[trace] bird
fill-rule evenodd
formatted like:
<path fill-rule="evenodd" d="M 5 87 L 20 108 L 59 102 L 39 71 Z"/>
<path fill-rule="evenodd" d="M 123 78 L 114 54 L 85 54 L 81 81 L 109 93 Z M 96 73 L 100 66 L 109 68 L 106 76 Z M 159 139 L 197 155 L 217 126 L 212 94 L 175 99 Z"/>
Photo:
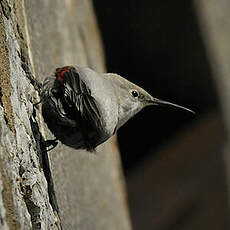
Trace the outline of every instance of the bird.
<path fill-rule="evenodd" d="M 65 66 L 57 68 L 50 76 L 46 77 L 41 87 L 41 93 L 42 115 L 48 127 L 55 137 L 65 145 L 75 149 L 85 149 L 89 151 L 95 151 L 96 147 L 103 143 L 116 133 L 118 129 L 124 125 L 127 121 L 144 108 L 148 106 L 168 106 L 184 110 L 194 114 L 194 111 L 182 106 L 166 101 L 154 97 L 140 87 L 117 74 L 111 73 L 99 73 L 89 68 L 75 65 L 73 66 Z"/>

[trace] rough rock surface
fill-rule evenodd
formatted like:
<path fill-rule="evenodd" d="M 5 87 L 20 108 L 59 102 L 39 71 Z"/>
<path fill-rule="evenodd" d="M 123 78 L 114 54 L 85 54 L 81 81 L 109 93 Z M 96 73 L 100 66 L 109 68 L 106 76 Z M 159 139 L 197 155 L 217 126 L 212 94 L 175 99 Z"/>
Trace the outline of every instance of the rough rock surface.
<path fill-rule="evenodd" d="M 131 228 L 126 203 L 125 194 L 118 150 L 114 139 L 104 144 L 98 148 L 96 154 L 89 153 L 85 151 L 78 151 L 59 144 L 57 148 L 47 154 L 42 144 L 43 139 L 53 138 L 43 121 L 39 110 L 34 108 L 32 103 L 39 99 L 33 86 L 28 78 L 29 74 L 22 67 L 22 63 L 27 63 L 31 68 L 34 75 L 41 80 L 58 66 L 74 64 L 88 66 L 98 71 L 104 71 L 104 59 L 95 17 L 90 1 L 82 0 L 49 0 L 24 1 L 0 0 L 0 7 L 0 130 L 0 229 L 70 229 L 127 230 Z"/>

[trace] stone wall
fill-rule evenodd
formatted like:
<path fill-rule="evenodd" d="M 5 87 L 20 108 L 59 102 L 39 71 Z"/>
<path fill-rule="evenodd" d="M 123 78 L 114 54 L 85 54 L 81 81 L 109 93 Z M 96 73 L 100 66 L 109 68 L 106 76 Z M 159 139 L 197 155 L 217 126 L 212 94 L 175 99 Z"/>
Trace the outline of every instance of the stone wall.
<path fill-rule="evenodd" d="M 90 67 L 100 72 L 105 72 L 103 52 L 99 33 L 91 2 L 87 0 L 50 0 L 22 1 L 0 0 L 0 85 L 1 89 L 0 112 L 0 142 L 0 229 L 92 229 L 105 230 L 130 229 L 129 215 L 127 210 L 125 192 L 118 148 L 115 139 L 112 139 L 98 148 L 95 154 L 84 151 L 78 151 L 65 146 L 59 143 L 56 148 L 47 153 L 42 145 L 42 141 L 53 137 L 41 118 L 40 110 L 32 106 L 39 99 L 31 80 L 31 75 L 25 67 L 24 62 L 29 66 L 34 76 L 41 81 L 58 66 L 76 64 Z"/>

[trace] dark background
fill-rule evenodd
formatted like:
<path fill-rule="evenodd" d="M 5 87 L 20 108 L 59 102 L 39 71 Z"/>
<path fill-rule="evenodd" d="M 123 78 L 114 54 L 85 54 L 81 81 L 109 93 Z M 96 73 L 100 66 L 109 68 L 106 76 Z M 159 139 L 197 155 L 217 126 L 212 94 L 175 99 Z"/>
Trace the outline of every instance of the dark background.
<path fill-rule="evenodd" d="M 223 148 L 226 137 L 214 78 L 209 61 L 210 57 L 204 45 L 208 43 L 206 34 L 202 34 L 197 11 L 192 0 L 156 0 L 98 1 L 94 0 L 94 4 L 106 54 L 106 66 L 109 72 L 115 72 L 132 81 L 148 91 L 152 96 L 173 102 L 189 108 L 196 112 L 196 117 L 187 112 L 170 108 L 150 107 L 145 109 L 133 118 L 118 131 L 118 139 L 126 181 L 131 220 L 134 230 L 201 230 L 205 229 L 214 230 L 229 230 L 229 219 L 226 178 Z"/>
<path fill-rule="evenodd" d="M 132 81 L 148 91 L 153 96 L 182 105 L 194 110 L 197 114 L 195 117 L 188 113 L 182 111 L 169 108 L 161 108 L 157 107 L 147 108 L 127 123 L 118 133 L 118 137 L 125 173 L 127 173 L 148 154 L 150 149 L 156 148 L 167 140 L 185 126 L 192 122 L 205 112 L 217 106 L 217 101 L 209 64 L 206 55 L 205 49 L 199 29 L 192 1 L 176 0 L 178 1 L 164 0 L 146 0 L 140 1 L 136 0 L 122 1 L 123 0 L 111 1 L 102 0 L 98 1 L 94 1 L 96 12 L 105 50 L 107 68 L 109 72 L 117 73 Z"/>

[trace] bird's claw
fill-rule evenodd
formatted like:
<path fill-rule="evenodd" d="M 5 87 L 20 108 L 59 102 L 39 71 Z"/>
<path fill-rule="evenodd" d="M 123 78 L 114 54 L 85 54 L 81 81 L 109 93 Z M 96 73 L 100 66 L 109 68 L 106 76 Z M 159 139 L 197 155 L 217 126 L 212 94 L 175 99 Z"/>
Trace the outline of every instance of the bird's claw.
<path fill-rule="evenodd" d="M 42 143 L 43 147 L 47 149 L 46 150 L 47 152 L 53 149 L 57 146 L 58 142 L 57 138 L 53 140 L 47 140 L 43 142 Z"/>

